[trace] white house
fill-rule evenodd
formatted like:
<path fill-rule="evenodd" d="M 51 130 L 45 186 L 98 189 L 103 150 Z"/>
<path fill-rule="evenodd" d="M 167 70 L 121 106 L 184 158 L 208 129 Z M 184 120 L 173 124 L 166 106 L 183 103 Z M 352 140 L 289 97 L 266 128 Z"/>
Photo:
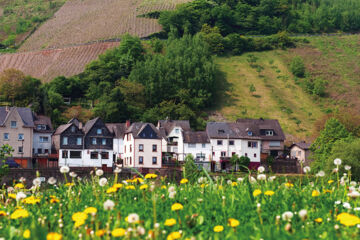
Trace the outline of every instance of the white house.
<path fill-rule="evenodd" d="M 211 160 L 211 146 L 210 141 L 205 131 L 200 131 L 196 132 L 190 131 L 186 131 L 188 132 L 184 132 L 184 150 L 185 156 L 189 155 L 190 154 L 194 157 L 195 161 L 206 161 L 210 162 Z"/>
<path fill-rule="evenodd" d="M 125 131 L 124 140 L 124 153 L 123 166 L 126 168 L 132 167 L 135 168 L 153 169 L 162 167 L 162 142 L 163 138 L 161 134 L 157 128 L 153 124 L 149 123 L 135 122 L 137 123 L 132 123 L 130 127 Z"/>
<path fill-rule="evenodd" d="M 130 121 L 126 121 L 126 123 L 107 123 L 106 125 L 110 131 L 111 132 L 112 132 L 114 136 L 113 141 L 113 152 L 115 156 L 115 160 L 122 159 L 124 158 L 124 137 L 126 129 L 130 127 Z"/>

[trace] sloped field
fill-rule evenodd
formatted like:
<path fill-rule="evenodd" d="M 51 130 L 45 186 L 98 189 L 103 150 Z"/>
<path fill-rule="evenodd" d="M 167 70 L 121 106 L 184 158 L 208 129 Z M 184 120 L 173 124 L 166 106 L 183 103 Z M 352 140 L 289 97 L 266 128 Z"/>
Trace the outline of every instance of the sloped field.
<path fill-rule="evenodd" d="M 99 43 L 59 49 L 36 51 L 22 53 L 8 54 L 0 55 L 0 72 L 9 68 L 14 68 L 22 71 L 26 74 L 40 79 L 45 82 L 51 81 L 54 77 L 62 75 L 65 76 L 70 76 L 78 74 L 82 72 L 87 64 L 93 60 L 97 59 L 99 55 L 103 53 L 108 49 L 118 46 L 119 42 L 107 42 L 105 43 Z"/>
<path fill-rule="evenodd" d="M 141 37 L 145 37 L 157 32 L 161 31 L 161 27 L 158 23 L 156 19 L 142 18 L 137 16 L 149 11 L 170 9 L 174 8 L 177 3 L 188 1 L 186 0 L 93 0 L 69 0 L 64 5 L 55 15 L 54 17 L 45 23 L 23 44 L 19 51 L 26 51 L 85 43 L 97 40 L 115 38 L 119 37 L 123 34 L 127 33 Z"/>

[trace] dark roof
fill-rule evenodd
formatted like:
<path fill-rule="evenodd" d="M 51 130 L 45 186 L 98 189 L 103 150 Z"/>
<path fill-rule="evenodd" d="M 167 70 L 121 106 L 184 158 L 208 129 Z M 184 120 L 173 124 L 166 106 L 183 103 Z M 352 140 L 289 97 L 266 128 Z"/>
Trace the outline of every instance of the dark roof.
<path fill-rule="evenodd" d="M 294 143 L 289 147 L 292 148 L 293 146 L 297 146 L 302 149 L 305 150 L 306 150 L 310 149 L 311 143 L 307 143 L 303 141 L 302 142 Z"/>
<path fill-rule="evenodd" d="M 98 119 L 99 121 L 99 117 L 92 119 L 86 122 L 85 126 L 83 127 L 83 131 L 86 135 L 88 133 L 97 121 Z"/>
<path fill-rule="evenodd" d="M 231 123 L 223 122 L 208 122 L 206 127 L 206 131 L 208 135 L 209 138 L 228 139 L 226 138 L 240 138 L 240 137 L 237 130 Z"/>
<path fill-rule="evenodd" d="M 133 123 L 132 123 L 130 127 L 124 132 L 127 133 L 132 133 L 135 139 L 142 138 L 141 136 L 138 135 L 143 131 L 141 130 L 145 129 L 148 125 L 157 135 L 155 139 L 162 139 L 162 136 L 160 132 L 152 123 L 135 122 Z"/>
<path fill-rule="evenodd" d="M 33 115 L 31 110 L 30 108 L 20 107 L 10 107 L 8 112 L 6 109 L 6 107 L 0 107 L 0 125 L 3 125 L 5 122 L 10 112 L 15 111 L 17 111 L 21 118 L 24 124 L 24 127 L 34 127 Z"/>
<path fill-rule="evenodd" d="M 73 123 L 79 128 L 81 128 L 81 124 L 82 125 L 80 121 L 76 118 L 73 118 L 69 120 L 68 123 Z"/>
<path fill-rule="evenodd" d="M 113 135 L 114 133 L 115 138 L 123 138 L 126 130 L 126 123 L 107 123 L 106 126 Z"/>
<path fill-rule="evenodd" d="M 170 134 L 170 133 L 173 129 L 173 128 L 177 126 L 182 128 L 183 131 L 189 131 L 191 130 L 189 120 L 159 120 L 158 123 L 158 127 L 159 129 L 163 128 L 166 135 L 166 136 Z"/>
<path fill-rule="evenodd" d="M 64 124 L 59 126 L 56 130 L 54 134 L 55 135 L 61 134 L 63 132 L 74 123 L 67 123 L 69 124 Z"/>
<path fill-rule="evenodd" d="M 254 134 L 260 136 L 262 140 L 272 140 L 283 141 L 285 140 L 285 136 L 279 123 L 278 120 L 274 119 L 265 119 L 259 118 L 261 119 L 237 119 L 236 123 L 240 129 L 248 128 L 252 130 Z M 265 133 L 266 130 L 273 130 L 274 134 L 273 136 L 266 136 Z"/>
<path fill-rule="evenodd" d="M 51 119 L 49 117 L 42 115 L 34 115 L 34 123 L 35 127 L 34 131 L 39 132 L 46 133 L 44 132 L 49 133 L 53 132 L 53 128 L 52 126 Z M 46 130 L 40 130 L 36 128 L 36 125 L 46 125 Z"/>
<path fill-rule="evenodd" d="M 188 131 L 184 132 L 184 143 L 210 143 L 210 141 L 206 132 L 207 131 L 199 131 L 195 132 L 191 131 Z"/>

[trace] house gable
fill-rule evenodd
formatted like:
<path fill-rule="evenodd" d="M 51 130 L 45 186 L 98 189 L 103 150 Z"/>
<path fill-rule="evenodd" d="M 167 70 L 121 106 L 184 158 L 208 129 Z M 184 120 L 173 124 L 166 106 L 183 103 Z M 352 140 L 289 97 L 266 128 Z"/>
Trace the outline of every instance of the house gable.
<path fill-rule="evenodd" d="M 113 148 L 113 134 L 108 128 L 103 121 L 99 118 L 93 120 L 89 120 L 95 122 L 92 122 L 90 127 L 86 129 L 86 133 L 84 141 L 85 143 L 85 148 L 88 149 L 99 149 L 97 148 L 105 149 L 109 149 L 109 150 Z M 96 138 L 96 144 L 93 144 L 93 138 Z M 101 130 L 101 133 L 98 133 L 98 130 Z M 87 123 L 85 127 L 88 125 Z"/>
<path fill-rule="evenodd" d="M 63 149 L 82 149 L 83 147 L 83 132 L 75 125 L 77 124 L 71 123 L 60 135 L 60 148 Z M 79 138 L 79 136 L 82 140 L 81 139 L 81 144 L 77 144 L 77 138 Z M 64 144 L 64 138 L 65 138 L 69 139 L 67 140 L 68 144 Z"/>
<path fill-rule="evenodd" d="M 139 138 L 146 139 L 157 139 L 161 137 L 159 136 L 158 135 L 155 131 L 154 131 L 149 124 L 147 124 L 141 129 L 140 130 L 138 134 L 137 134 Z"/>

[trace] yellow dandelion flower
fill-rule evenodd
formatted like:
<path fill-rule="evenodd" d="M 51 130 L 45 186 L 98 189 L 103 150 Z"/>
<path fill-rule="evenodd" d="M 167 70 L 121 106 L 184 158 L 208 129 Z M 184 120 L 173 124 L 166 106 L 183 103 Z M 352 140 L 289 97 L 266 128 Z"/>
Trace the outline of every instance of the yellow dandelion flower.
<path fill-rule="evenodd" d="M 87 214 L 96 214 L 97 213 L 97 209 L 94 207 L 87 207 L 83 212 Z"/>
<path fill-rule="evenodd" d="M 218 226 L 215 226 L 213 230 L 215 231 L 213 232 L 222 232 L 224 229 L 224 227 L 220 225 L 216 225 Z"/>
<path fill-rule="evenodd" d="M 337 215 L 337 221 L 340 221 L 340 223 L 346 226 L 354 226 L 358 224 L 360 224 L 360 218 L 354 215 L 347 213 L 339 213 L 341 214 Z"/>
<path fill-rule="evenodd" d="M 26 218 L 30 215 L 29 214 L 27 210 L 20 208 L 18 209 L 16 209 L 10 216 L 11 219 Z"/>
<path fill-rule="evenodd" d="M 106 230 L 104 229 L 99 229 L 101 230 L 97 230 L 95 233 L 96 236 L 101 237 L 106 233 Z"/>
<path fill-rule="evenodd" d="M 10 193 L 9 192 L 8 197 L 11 198 L 16 199 L 16 194 Z"/>
<path fill-rule="evenodd" d="M 72 220 L 76 222 L 77 221 L 84 221 L 86 220 L 88 216 L 87 213 L 83 212 L 77 212 L 72 215 Z"/>
<path fill-rule="evenodd" d="M 223 188 L 222 184 L 221 186 L 220 184 L 218 187 L 219 190 L 222 190 Z"/>
<path fill-rule="evenodd" d="M 119 183 L 115 184 L 112 186 L 117 189 L 119 189 L 123 187 L 123 184 Z"/>
<path fill-rule="evenodd" d="M 75 220 L 74 227 L 79 227 L 85 224 L 85 220 L 77 220 L 76 222 Z"/>
<path fill-rule="evenodd" d="M 265 191 L 264 195 L 271 196 L 274 194 L 275 194 L 275 192 L 270 190 L 266 191 Z"/>
<path fill-rule="evenodd" d="M 145 175 L 145 179 L 156 179 L 157 177 L 157 175 L 152 173 L 149 173 Z"/>
<path fill-rule="evenodd" d="M 167 188 L 164 184 L 163 186 L 162 184 L 161 189 L 166 189 Z"/>
<path fill-rule="evenodd" d="M 179 232 L 173 232 L 171 233 L 167 236 L 167 240 L 174 240 L 182 238 L 181 237 L 181 233 Z"/>
<path fill-rule="evenodd" d="M 228 225 L 231 227 L 235 227 L 239 226 L 240 222 L 237 220 L 233 218 L 229 218 L 228 221 Z"/>
<path fill-rule="evenodd" d="M 320 195 L 320 192 L 316 190 L 313 190 L 312 193 L 312 197 L 316 197 Z"/>
<path fill-rule="evenodd" d="M 22 184 L 22 183 L 18 183 L 13 187 L 15 188 L 22 189 L 26 187 Z"/>
<path fill-rule="evenodd" d="M 182 180 L 181 178 L 180 184 L 185 184 L 189 182 L 188 179 L 184 178 Z"/>
<path fill-rule="evenodd" d="M 113 193 L 117 191 L 117 188 L 113 187 L 111 187 L 107 189 L 106 192 L 107 193 Z"/>
<path fill-rule="evenodd" d="M 122 228 L 118 228 L 114 229 L 111 233 L 111 235 L 114 237 L 121 237 L 125 236 L 125 234 L 126 230 Z"/>
<path fill-rule="evenodd" d="M 172 211 L 176 211 L 181 210 L 183 209 L 183 205 L 179 203 L 174 203 L 171 208 Z"/>
<path fill-rule="evenodd" d="M 286 184 L 285 182 L 285 187 L 290 188 L 294 186 L 294 184 L 287 182 Z"/>
<path fill-rule="evenodd" d="M 236 182 L 232 182 L 231 186 L 232 185 L 233 186 L 237 186 L 239 184 Z"/>
<path fill-rule="evenodd" d="M 40 203 L 40 198 L 36 198 L 35 196 L 31 196 L 26 198 L 21 202 L 28 204 L 33 204 Z"/>
<path fill-rule="evenodd" d="M 314 221 L 318 223 L 322 223 L 323 221 L 323 219 L 321 218 L 316 218 Z"/>
<path fill-rule="evenodd" d="M 166 226 L 172 226 L 176 224 L 176 220 L 173 218 L 169 218 L 171 219 L 166 219 L 166 220 L 164 224 Z"/>
<path fill-rule="evenodd" d="M 332 190 L 326 189 L 324 189 L 323 192 L 326 193 L 332 193 Z"/>
<path fill-rule="evenodd" d="M 66 183 L 65 186 L 68 187 L 74 186 L 74 183 L 72 182 L 70 183 Z"/>
<path fill-rule="evenodd" d="M 58 233 L 52 232 L 51 232 L 47 234 L 46 240 L 62 240 L 62 235 Z"/>
<path fill-rule="evenodd" d="M 0 216 L 6 216 L 8 214 L 4 211 L 0 211 Z"/>
<path fill-rule="evenodd" d="M 259 189 L 255 189 L 257 190 L 254 190 L 253 195 L 255 197 L 261 194 L 263 192 Z"/>
<path fill-rule="evenodd" d="M 30 230 L 28 229 L 26 230 L 25 230 L 23 234 L 23 238 L 28 239 L 30 238 L 31 234 Z"/>
<path fill-rule="evenodd" d="M 125 189 L 130 190 L 134 190 L 135 188 L 135 186 L 131 185 L 127 186 L 126 185 Z"/>
<path fill-rule="evenodd" d="M 51 198 L 50 201 L 50 203 L 56 203 L 60 202 L 60 200 L 56 198 Z"/>
<path fill-rule="evenodd" d="M 141 191 L 142 190 L 146 190 L 148 187 L 148 185 L 146 184 L 144 184 L 140 186 Z"/>
<path fill-rule="evenodd" d="M 334 182 L 334 180 L 330 179 L 332 180 L 328 180 L 328 184 L 330 184 Z"/>

